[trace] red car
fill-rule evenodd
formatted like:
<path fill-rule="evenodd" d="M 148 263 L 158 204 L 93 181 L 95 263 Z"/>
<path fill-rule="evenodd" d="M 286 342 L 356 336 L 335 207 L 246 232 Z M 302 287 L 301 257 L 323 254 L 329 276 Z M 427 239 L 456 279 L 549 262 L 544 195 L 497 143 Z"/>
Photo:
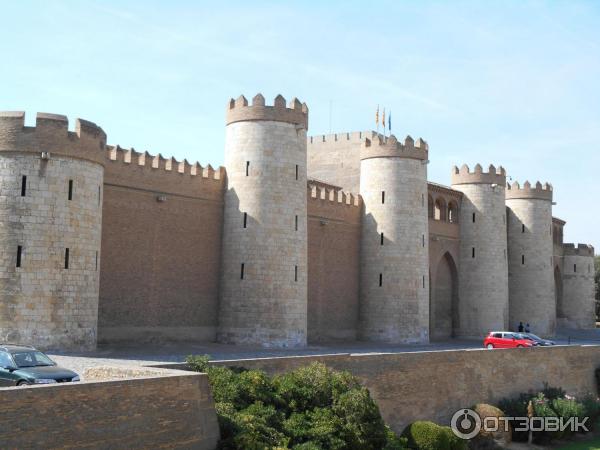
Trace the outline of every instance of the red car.
<path fill-rule="evenodd" d="M 498 348 L 511 348 L 530 347 L 534 346 L 534 342 L 519 333 L 502 331 L 492 331 L 484 338 L 484 347 L 489 349 Z"/>

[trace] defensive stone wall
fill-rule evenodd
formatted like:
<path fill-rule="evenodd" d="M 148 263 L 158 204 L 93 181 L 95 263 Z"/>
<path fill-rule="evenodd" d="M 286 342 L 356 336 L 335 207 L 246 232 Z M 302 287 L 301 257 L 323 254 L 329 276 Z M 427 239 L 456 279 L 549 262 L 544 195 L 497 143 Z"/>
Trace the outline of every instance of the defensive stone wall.
<path fill-rule="evenodd" d="M 348 192 L 359 192 L 360 186 L 360 149 L 366 137 L 372 139 L 377 135 L 372 130 L 362 132 L 354 132 L 309 136 L 307 144 L 308 166 L 308 175 L 312 178 L 325 181 L 341 187 Z"/>
<path fill-rule="evenodd" d="M 107 150 L 103 213 L 102 247 L 103 261 L 101 274 L 99 320 L 99 343 L 146 341 L 212 341 L 216 338 L 221 241 L 223 222 L 223 198 L 226 174 L 223 167 L 216 169 L 173 159 L 169 159 L 111 145 Z"/>
<path fill-rule="evenodd" d="M 229 103 L 226 116 L 225 164 L 227 168 L 227 187 L 225 198 L 219 322 L 218 340 L 227 343 L 244 343 L 270 346 L 295 347 L 307 345 L 307 213 L 306 128 L 308 121 L 308 108 L 293 98 L 287 109 L 284 97 L 279 95 L 275 98 L 273 106 L 265 106 L 264 96 L 257 94 L 250 105 L 243 96 Z"/>
<path fill-rule="evenodd" d="M 120 380 L 83 382 L 41 386 L 0 388 L 0 397 L 5 415 L 0 423 L 0 440 L 3 448 L 94 448 L 101 449 L 124 448 L 134 449 L 157 448 L 171 449 L 190 448 L 205 450 L 215 450 L 220 435 L 212 396 L 206 375 L 162 370 L 162 375 L 157 375 L 155 369 L 153 374 L 132 379 L 131 373 L 119 373 L 111 369 L 110 375 Z"/>
<path fill-rule="evenodd" d="M 508 243 L 509 295 L 509 324 L 511 329 L 516 330 L 520 322 L 530 324 L 531 331 L 541 336 L 554 336 L 556 321 L 556 307 L 552 231 L 552 187 L 548 184 L 543 185 L 538 181 L 533 188 L 528 181 L 521 187 L 517 182 L 507 185 L 506 194 Z"/>
<path fill-rule="evenodd" d="M 360 266 L 359 262 L 362 202 L 360 196 L 345 192 L 333 186 L 309 180 L 307 197 L 308 203 L 308 343 L 319 343 L 340 340 L 356 340 L 358 327 Z"/>
<path fill-rule="evenodd" d="M 2 257 L 0 261 L 0 290 L 2 297 L 0 304 L 0 340 L 29 343 L 45 349 L 54 348 L 92 349 L 96 346 L 101 227 L 102 223 L 102 194 L 105 133 L 93 123 L 77 119 L 74 132 L 68 131 L 68 120 L 63 116 L 41 113 L 37 115 L 35 127 L 25 127 L 23 113 L 0 113 L 0 210 Z"/>
<path fill-rule="evenodd" d="M 391 342 L 426 342 L 429 338 L 429 271 L 427 197 L 427 166 L 428 146 L 421 138 L 415 143 L 409 135 L 402 144 L 393 135 L 386 139 L 377 135 L 373 140 L 366 139 L 361 150 L 361 194 L 364 204 L 364 212 L 362 220 L 361 254 L 360 337 L 365 340 Z"/>
<path fill-rule="evenodd" d="M 570 328 L 577 328 L 584 329 L 595 328 L 595 296 L 594 273 L 594 247 L 586 244 L 563 244 L 563 294 L 562 303 L 560 308 L 561 316 L 561 325 Z"/>
<path fill-rule="evenodd" d="M 245 367 L 251 369 L 261 369 L 271 374 L 284 372 L 319 361 L 336 370 L 347 370 L 359 378 L 368 389 L 380 408 L 383 417 L 395 432 L 401 433 L 406 425 L 416 420 L 430 420 L 448 426 L 454 412 L 480 402 L 495 404 L 505 397 L 517 397 L 519 393 L 543 389 L 545 382 L 564 389 L 571 395 L 595 394 L 597 389 L 593 371 L 600 365 L 600 346 L 556 346 L 523 349 L 463 350 L 385 354 L 350 354 L 251 359 L 211 362 L 217 365 Z M 531 370 L 536 367 L 544 370 Z"/>
<path fill-rule="evenodd" d="M 484 172 L 481 165 L 477 164 L 472 172 L 465 164 L 459 169 L 455 166 L 452 172 L 452 188 L 461 191 L 463 195 L 459 218 L 460 226 L 459 301 L 460 328 L 456 335 L 479 337 L 495 329 L 506 329 L 508 325 L 508 278 L 505 191 L 506 175 L 504 168 L 490 165 L 488 172 Z"/>

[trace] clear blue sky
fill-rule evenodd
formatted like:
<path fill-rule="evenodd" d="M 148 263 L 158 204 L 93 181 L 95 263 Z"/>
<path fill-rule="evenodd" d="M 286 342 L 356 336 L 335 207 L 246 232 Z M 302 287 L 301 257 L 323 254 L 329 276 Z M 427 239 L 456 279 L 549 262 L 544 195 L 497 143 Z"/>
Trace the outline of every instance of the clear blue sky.
<path fill-rule="evenodd" d="M 260 91 L 269 99 L 280 93 L 288 99 L 297 95 L 310 109 L 310 135 L 330 132 L 329 108 L 332 103 L 331 129 L 336 132 L 371 129 L 377 103 L 393 113 L 393 133 L 425 138 L 430 144 L 429 180 L 448 184 L 452 164 L 502 164 L 513 179 L 550 181 L 555 187 L 555 215 L 567 220 L 565 240 L 592 243 L 600 250 L 599 218 L 600 82 L 600 2 L 555 1 L 405 2 L 264 2 L 38 1 L 5 1 L 2 5 L 2 26 L 0 30 L 0 110 L 25 110 L 33 126 L 35 111 L 54 112 L 95 121 L 106 130 L 110 143 L 217 166 L 223 163 L 224 111 L 227 99 L 243 93 L 249 98 Z"/>

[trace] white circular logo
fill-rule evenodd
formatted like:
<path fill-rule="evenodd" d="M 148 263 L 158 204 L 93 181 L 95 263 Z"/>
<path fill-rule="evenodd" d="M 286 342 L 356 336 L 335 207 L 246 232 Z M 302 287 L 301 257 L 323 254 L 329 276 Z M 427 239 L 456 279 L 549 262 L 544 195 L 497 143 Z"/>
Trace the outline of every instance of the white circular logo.
<path fill-rule="evenodd" d="M 458 437 L 465 440 L 472 439 L 478 434 L 481 429 L 482 423 L 480 416 L 472 409 L 462 409 L 457 411 L 456 411 L 451 420 L 451 428 L 454 434 Z"/>

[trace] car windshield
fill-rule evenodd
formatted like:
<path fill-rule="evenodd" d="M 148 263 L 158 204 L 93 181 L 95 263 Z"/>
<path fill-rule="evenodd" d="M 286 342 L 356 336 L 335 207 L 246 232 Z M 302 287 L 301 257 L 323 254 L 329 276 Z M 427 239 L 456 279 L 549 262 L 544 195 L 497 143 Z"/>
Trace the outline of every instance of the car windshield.
<path fill-rule="evenodd" d="M 531 333 L 527 333 L 525 336 L 526 338 L 535 340 L 536 341 L 541 341 L 542 339 L 536 335 Z"/>
<path fill-rule="evenodd" d="M 19 368 L 31 367 L 46 366 L 52 366 L 56 364 L 46 355 L 39 351 L 20 351 L 18 352 L 13 352 L 12 355 L 15 362 Z"/>

